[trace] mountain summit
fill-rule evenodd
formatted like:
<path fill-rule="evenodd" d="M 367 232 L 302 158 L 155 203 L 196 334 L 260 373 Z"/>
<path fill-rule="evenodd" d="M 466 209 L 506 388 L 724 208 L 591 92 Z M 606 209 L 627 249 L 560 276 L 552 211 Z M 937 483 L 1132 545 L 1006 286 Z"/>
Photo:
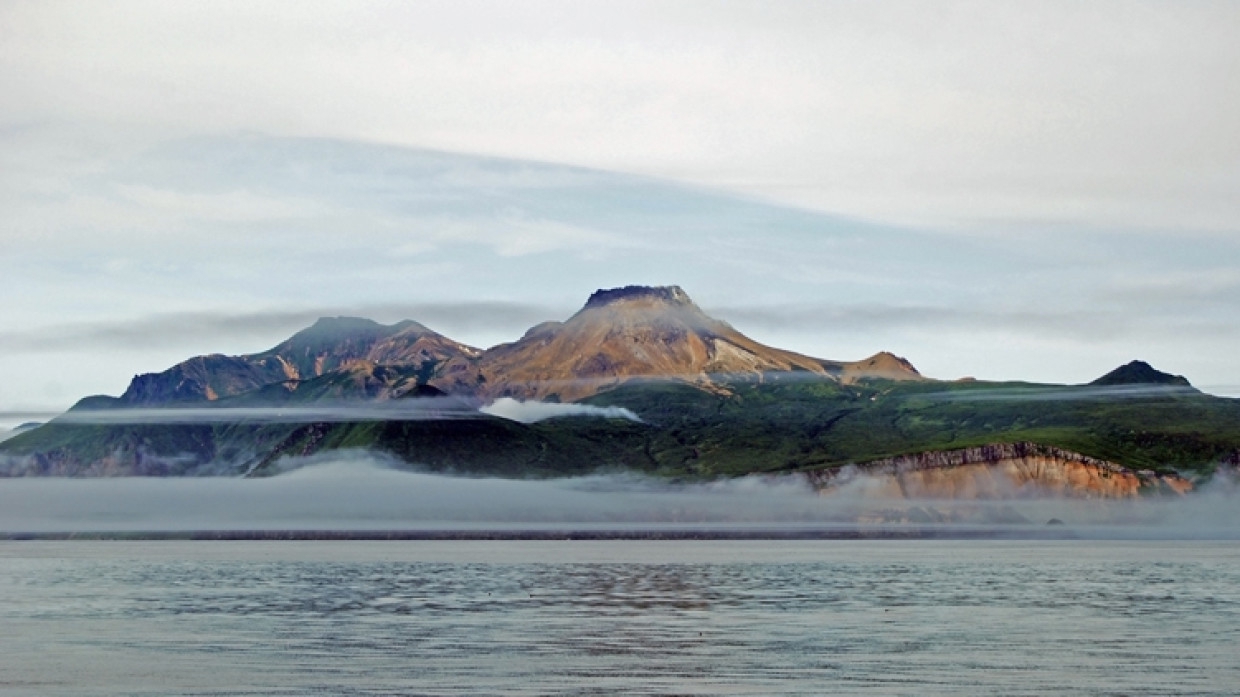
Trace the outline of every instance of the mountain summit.
<path fill-rule="evenodd" d="M 591 294 L 583 309 L 587 309 L 604 306 L 609 304 L 630 301 L 641 301 L 660 302 L 670 305 L 676 305 L 697 308 L 686 292 L 677 285 L 656 287 L 633 285 L 623 287 L 612 289 L 600 289 Z"/>
<path fill-rule="evenodd" d="M 1161 385 L 1191 387 L 1190 383 L 1185 377 L 1161 372 L 1144 361 L 1134 360 L 1089 383 L 1096 386 L 1141 385 Z"/>

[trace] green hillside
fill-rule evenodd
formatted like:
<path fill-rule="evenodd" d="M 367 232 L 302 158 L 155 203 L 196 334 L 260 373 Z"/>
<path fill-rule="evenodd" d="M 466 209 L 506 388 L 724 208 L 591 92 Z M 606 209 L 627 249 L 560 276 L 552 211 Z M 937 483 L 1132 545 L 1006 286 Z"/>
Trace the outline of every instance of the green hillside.
<path fill-rule="evenodd" d="M 1031 442 L 1066 449 L 1140 469 L 1205 473 L 1240 449 L 1240 401 L 1213 397 L 1187 390 L 1111 391 L 1088 387 L 1061 387 L 1011 383 L 905 383 L 870 381 L 852 386 L 787 374 L 763 380 L 726 383 L 729 393 L 708 392 L 679 382 L 631 383 L 583 401 L 596 406 L 625 406 L 643 418 L 642 425 L 621 419 L 567 417 L 526 425 L 490 418 L 480 420 L 323 425 L 321 439 L 313 448 L 295 439 L 277 449 L 282 453 L 305 454 L 341 447 L 370 447 L 434 469 L 513 476 L 541 476 L 587 472 L 597 468 L 632 468 L 664 476 L 696 478 L 826 468 L 904 454 L 1008 442 Z"/>
<path fill-rule="evenodd" d="M 312 455 L 343 449 L 369 449 L 387 453 L 420 468 L 466 474 L 540 478 L 624 467 L 670 477 L 698 478 L 828 468 L 905 454 L 1008 442 L 1030 442 L 1069 450 L 1136 468 L 1204 474 L 1240 451 L 1240 401 L 1209 396 L 1177 383 L 1058 386 L 1021 383 L 864 381 L 849 386 L 818 376 L 790 372 L 749 379 L 718 378 L 712 391 L 674 381 L 633 381 L 581 401 L 584 405 L 628 407 L 643 421 L 566 416 L 527 425 L 470 411 L 467 401 L 447 401 L 452 411 L 437 419 L 291 423 L 229 422 L 115 425 L 67 423 L 64 418 L 0 443 L 5 474 L 100 475 L 272 474 L 281 470 L 283 457 Z M 330 374 L 295 386 L 275 385 L 211 403 L 206 408 L 340 404 L 367 404 L 367 384 L 417 381 L 416 371 L 374 371 L 361 375 Z M 402 400 L 447 399 L 432 387 L 411 388 Z M 125 412 L 115 401 L 95 399 L 80 407 Z"/>

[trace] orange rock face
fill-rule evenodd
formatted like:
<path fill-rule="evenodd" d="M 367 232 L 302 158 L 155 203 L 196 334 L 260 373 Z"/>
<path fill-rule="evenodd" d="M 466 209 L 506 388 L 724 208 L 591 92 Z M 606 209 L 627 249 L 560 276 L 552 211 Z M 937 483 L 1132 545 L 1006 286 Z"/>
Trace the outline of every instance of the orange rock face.
<path fill-rule="evenodd" d="M 1174 475 L 1159 475 L 1149 470 L 1135 471 L 1117 464 L 1054 448 L 1028 443 L 1000 444 L 960 450 L 901 456 L 838 471 L 817 473 L 811 476 L 819 489 L 832 490 L 850 483 L 866 497 L 898 499 L 1005 499 L 1051 497 L 1113 499 L 1131 499 L 1147 493 L 1185 494 L 1193 489 L 1190 481 Z"/>
<path fill-rule="evenodd" d="M 710 389 L 712 374 L 757 375 L 768 372 L 804 371 L 849 382 L 866 376 L 894 379 L 923 379 L 908 362 L 885 352 L 855 363 L 824 360 L 767 346 L 753 340 L 723 322 L 709 317 L 678 287 L 632 287 L 597 291 L 583 309 L 565 322 L 548 322 L 532 328 L 519 341 L 491 348 L 475 360 L 457 361 L 456 370 L 446 371 L 437 386 L 451 392 L 474 384 L 483 396 L 574 401 L 630 380 L 652 377 L 678 379 Z"/>

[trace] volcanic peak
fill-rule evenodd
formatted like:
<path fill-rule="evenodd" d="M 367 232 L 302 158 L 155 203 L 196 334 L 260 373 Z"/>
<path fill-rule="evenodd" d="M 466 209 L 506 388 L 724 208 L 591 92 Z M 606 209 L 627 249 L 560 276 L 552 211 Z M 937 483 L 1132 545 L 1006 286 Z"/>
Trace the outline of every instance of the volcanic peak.
<path fill-rule="evenodd" d="M 646 300 L 661 301 L 668 304 L 696 308 L 696 306 L 683 289 L 676 285 L 655 287 L 649 286 L 631 285 L 618 288 L 597 290 L 588 299 L 584 307 L 588 309 L 600 307 L 626 300 Z"/>

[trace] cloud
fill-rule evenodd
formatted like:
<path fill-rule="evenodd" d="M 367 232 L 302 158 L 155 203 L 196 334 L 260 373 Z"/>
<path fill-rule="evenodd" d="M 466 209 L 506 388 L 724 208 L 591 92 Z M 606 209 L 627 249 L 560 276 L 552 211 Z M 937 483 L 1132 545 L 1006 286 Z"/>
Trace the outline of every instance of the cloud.
<path fill-rule="evenodd" d="M 528 424 L 554 418 L 579 417 L 622 419 L 641 422 L 640 418 L 628 408 L 524 401 L 502 398 L 489 405 L 477 408 L 465 400 L 453 397 L 431 397 L 427 398 L 358 402 L 318 402 L 309 406 L 201 406 L 130 407 L 107 409 L 75 409 L 62 413 L 46 411 L 0 411 L 0 422 L 39 421 L 55 420 L 59 424 L 110 425 L 274 423 L 283 424 L 360 422 L 367 421 L 408 421 L 469 419 L 487 415 Z"/>
<path fill-rule="evenodd" d="M 1236 268 L 1234 261 L 1222 258 L 1206 266 L 1189 271 L 1163 270 L 1155 274 L 1122 277 L 1100 291 L 1098 297 L 1109 301 L 1128 304 L 1139 303 L 1146 306 L 1179 308 L 1188 303 L 1198 307 L 1213 307 L 1230 310 L 1240 307 L 1240 269 Z"/>
<path fill-rule="evenodd" d="M 145 185 L 121 184 L 116 187 L 116 192 L 152 217 L 161 215 L 180 220 L 193 220 L 217 224 L 268 223 L 274 220 L 301 220 L 319 217 L 335 211 L 322 203 L 308 198 L 288 198 L 263 196 L 244 190 L 205 193 L 176 191 Z"/>
<path fill-rule="evenodd" d="M 520 401 L 505 397 L 481 408 L 480 412 L 523 423 L 533 423 L 554 418 L 570 417 L 617 418 L 640 422 L 642 421 L 636 414 L 627 408 L 611 406 L 603 407 L 579 404 L 566 404 L 531 401 Z"/>
<path fill-rule="evenodd" d="M 95 409 L 71 410 L 57 417 L 56 423 L 103 425 L 151 424 L 274 423 L 290 424 L 307 423 L 330 423 L 372 421 L 404 421 L 478 418 L 479 411 L 462 400 L 450 397 L 423 398 L 365 402 L 317 403 L 312 406 L 184 407 Z"/>
<path fill-rule="evenodd" d="M 1204 496 L 1125 502 L 1071 501 L 901 501 L 859 496 L 856 488 L 833 495 L 818 495 L 801 476 L 757 477 L 689 484 L 631 475 L 604 475 L 554 480 L 469 479 L 401 471 L 402 464 L 388 458 L 356 453 L 335 453 L 329 456 L 284 461 L 288 473 L 265 479 L 206 478 L 34 479 L 0 479 L 0 532 L 247 530 L 434 530 L 449 529 L 640 530 L 659 529 L 856 531 L 859 519 L 936 516 L 945 523 L 891 524 L 867 523 L 859 529 L 905 531 L 937 528 L 947 534 L 1044 534 L 1049 517 L 1061 518 L 1071 534 L 1082 537 L 1216 537 L 1234 540 L 1240 528 L 1233 487 L 1210 487 Z"/>
<path fill-rule="evenodd" d="M 1012 308 L 954 307 L 881 304 L 824 304 L 744 306 L 712 307 L 712 313 L 736 326 L 772 331 L 821 331 L 824 326 L 839 331 L 860 331 L 914 329 L 992 331 L 1014 331 L 1034 333 L 1059 332 L 1085 332 L 1113 335 L 1129 332 L 1131 324 L 1116 312 L 1073 310 L 1056 312 Z"/>
<path fill-rule="evenodd" d="M 1127 385 L 1093 386 L 1031 386 L 1019 388 L 990 388 L 921 393 L 915 398 L 945 402 L 1006 401 L 1032 402 L 1051 401 L 1103 401 L 1160 398 L 1180 396 L 1194 396 L 1202 394 L 1192 387 L 1178 385 L 1133 384 Z"/>
<path fill-rule="evenodd" d="M 98 348 L 145 349 L 157 346 L 198 347 L 222 340 L 243 339 L 263 339 L 275 343 L 327 316 L 356 316 L 394 321 L 411 318 L 433 329 L 440 328 L 445 332 L 469 332 L 481 329 L 510 331 L 514 338 L 534 324 L 565 314 L 566 310 L 528 303 L 491 301 L 463 301 L 459 302 L 418 303 L 232 313 L 191 311 L 175 313 L 158 313 L 130 319 L 74 323 L 0 332 L 0 350 L 15 352 L 73 351 L 86 345 Z"/>
<path fill-rule="evenodd" d="M 580 223 L 573 223 L 533 216 L 517 208 L 490 216 L 477 215 L 454 217 L 435 215 L 422 218 L 412 217 L 394 222 L 394 227 L 418 229 L 420 233 L 418 242 L 402 244 L 399 248 L 401 255 L 416 256 L 449 245 L 476 245 L 488 248 L 498 256 L 509 259 L 556 252 L 567 252 L 580 256 L 593 257 L 626 249 L 638 249 L 645 246 L 633 237 L 605 232 L 591 225 Z"/>
<path fill-rule="evenodd" d="M 16 409 L 0 411 L 0 422 L 30 422 L 46 420 L 52 418 L 61 414 L 61 412 L 35 409 Z"/>
<path fill-rule="evenodd" d="M 223 132 L 248 129 L 295 135 L 314 134 L 583 164 L 728 186 L 801 204 L 887 219 L 952 222 L 1021 217 L 1123 221 L 1236 231 L 1234 124 L 1240 105 L 1234 83 L 1236 8 L 1226 3 L 1139 6 L 1106 1 L 1087 4 L 789 4 L 775 12 L 756 3 L 617 4 L 600 7 L 538 2 L 538 10 L 453 3 L 308 7 L 293 19 L 265 9 L 149 4 L 119 14 L 103 8 L 26 4 L 3 8 L 0 85 L 8 96 L 0 120 L 128 123 L 163 132 Z M 1063 39 L 1052 45 L 1043 38 L 1051 31 Z"/>

